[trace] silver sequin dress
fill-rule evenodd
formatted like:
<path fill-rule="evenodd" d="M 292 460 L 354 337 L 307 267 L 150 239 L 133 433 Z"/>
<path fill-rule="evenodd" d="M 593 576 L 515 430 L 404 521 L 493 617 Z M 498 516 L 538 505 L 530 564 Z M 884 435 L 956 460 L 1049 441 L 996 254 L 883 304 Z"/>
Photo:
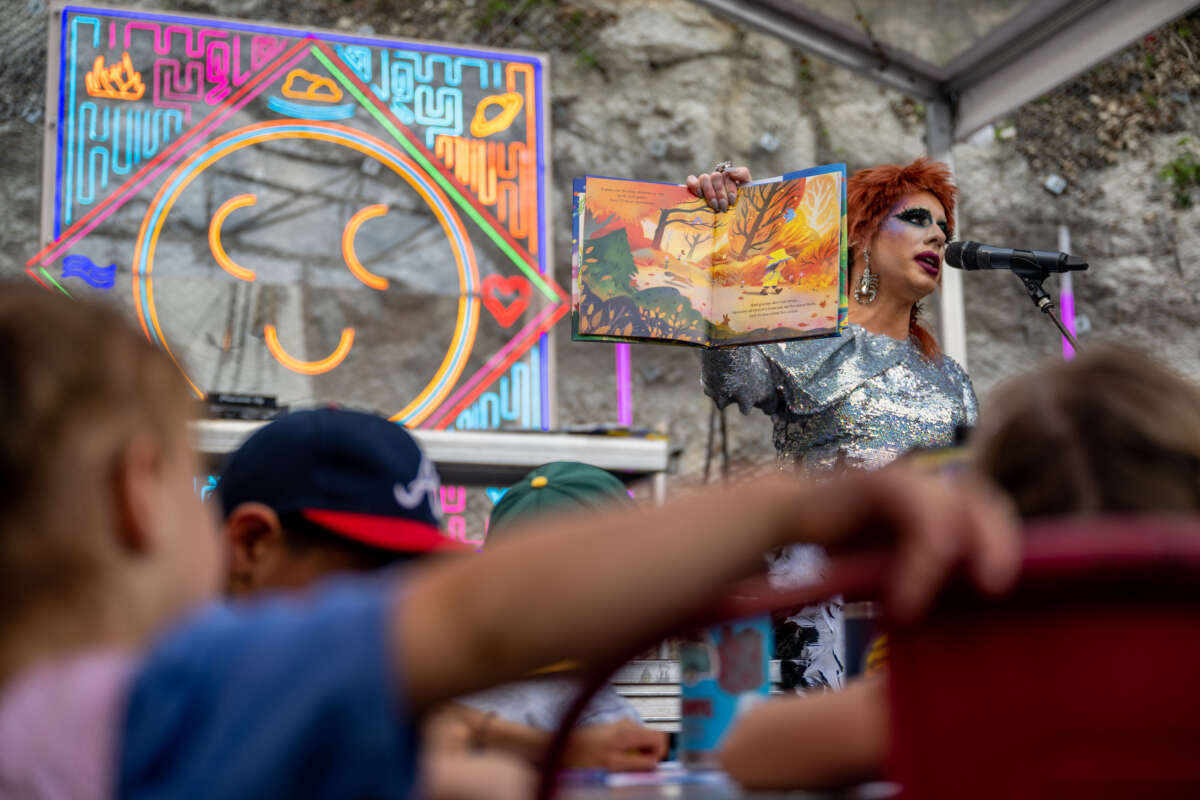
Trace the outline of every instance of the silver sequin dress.
<path fill-rule="evenodd" d="M 957 427 L 975 425 L 979 411 L 971 382 L 961 366 L 947 355 L 935 360 L 923 355 L 914 340 L 897 340 L 850 324 L 840 337 L 706 351 L 702 355 L 702 378 L 705 391 L 722 408 L 735 402 L 744 414 L 757 407 L 773 418 L 776 453 L 782 468 L 796 468 L 819 476 L 840 467 L 875 468 L 884 466 L 908 450 L 952 444 Z M 791 621 L 810 630 L 801 665 L 801 686 L 841 685 L 844 673 L 840 603 L 809 609 Z M 772 562 L 771 577 L 781 583 L 809 582 L 819 578 L 824 558 L 818 547 L 793 547 Z"/>

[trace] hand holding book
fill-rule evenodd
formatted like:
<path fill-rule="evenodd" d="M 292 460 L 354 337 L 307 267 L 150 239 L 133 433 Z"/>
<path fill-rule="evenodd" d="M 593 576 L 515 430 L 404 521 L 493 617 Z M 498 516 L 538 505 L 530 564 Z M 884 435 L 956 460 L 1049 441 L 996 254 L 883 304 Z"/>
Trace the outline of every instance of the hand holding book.
<path fill-rule="evenodd" d="M 752 180 L 748 167 L 741 166 L 687 177 L 686 184 L 689 190 L 699 197 L 703 197 L 714 211 L 725 211 L 735 203 L 739 187 Z"/>

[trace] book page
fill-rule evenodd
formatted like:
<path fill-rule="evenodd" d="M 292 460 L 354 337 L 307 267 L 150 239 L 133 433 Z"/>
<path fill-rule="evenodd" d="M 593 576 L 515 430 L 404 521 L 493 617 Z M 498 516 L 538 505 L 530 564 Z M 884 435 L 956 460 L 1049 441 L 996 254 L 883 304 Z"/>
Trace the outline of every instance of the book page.
<path fill-rule="evenodd" d="M 586 182 L 583 178 L 575 178 L 572 183 L 572 249 L 570 285 L 572 301 L 571 311 L 572 337 L 579 337 L 580 302 L 581 296 L 580 271 L 582 260 L 581 244 L 584 240 L 583 218 L 584 198 Z"/>
<path fill-rule="evenodd" d="M 713 309 L 712 345 L 741 344 L 837 334 L 842 277 L 844 167 L 831 168 L 819 168 L 798 176 L 753 183 L 741 187 L 735 207 L 718 216 L 712 257 Z"/>
<path fill-rule="evenodd" d="M 579 259 L 576 292 L 576 335 L 623 339 L 672 341 L 703 345 L 707 343 L 712 300 L 709 276 L 714 213 L 684 186 L 606 178 L 588 177 L 578 221 Z"/>

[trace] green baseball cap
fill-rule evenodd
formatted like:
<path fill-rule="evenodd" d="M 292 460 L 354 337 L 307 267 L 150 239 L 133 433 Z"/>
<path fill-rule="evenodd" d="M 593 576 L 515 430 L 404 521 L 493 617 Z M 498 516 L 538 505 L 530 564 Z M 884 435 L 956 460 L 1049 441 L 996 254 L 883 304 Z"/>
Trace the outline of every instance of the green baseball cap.
<path fill-rule="evenodd" d="M 623 483 L 611 473 L 603 469 L 579 462 L 551 462 L 534 469 L 509 488 L 492 510 L 489 520 L 489 537 L 498 529 L 507 527 L 516 521 L 526 521 L 548 512 L 606 508 L 616 504 L 628 504 L 632 502 Z"/>

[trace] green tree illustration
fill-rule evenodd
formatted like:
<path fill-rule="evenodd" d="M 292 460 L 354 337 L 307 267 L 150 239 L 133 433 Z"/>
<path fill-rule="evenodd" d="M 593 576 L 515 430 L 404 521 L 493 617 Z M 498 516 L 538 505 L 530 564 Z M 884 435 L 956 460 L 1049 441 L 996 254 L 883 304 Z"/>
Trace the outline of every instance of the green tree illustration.
<path fill-rule="evenodd" d="M 637 271 L 624 228 L 619 228 L 599 238 L 587 241 L 584 248 L 581 270 L 581 282 L 603 301 L 619 295 L 632 296 L 630 281 Z"/>

